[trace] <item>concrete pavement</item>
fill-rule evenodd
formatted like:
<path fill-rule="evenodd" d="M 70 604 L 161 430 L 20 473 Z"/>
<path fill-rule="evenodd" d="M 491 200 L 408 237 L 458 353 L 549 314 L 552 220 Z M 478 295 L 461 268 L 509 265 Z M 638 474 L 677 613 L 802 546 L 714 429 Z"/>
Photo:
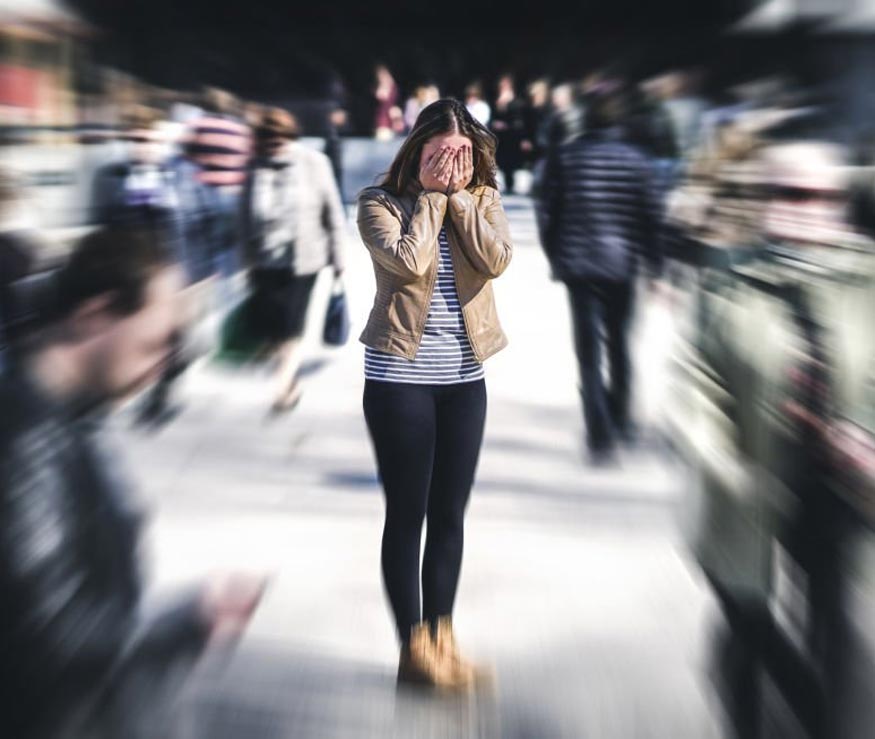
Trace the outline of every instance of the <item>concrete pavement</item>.
<path fill-rule="evenodd" d="M 495 285 L 500 314 L 512 344 L 486 365 L 490 404 L 485 443 L 467 525 L 465 559 L 455 618 L 462 646 L 473 656 L 497 667 L 496 691 L 457 699 L 395 691 L 396 644 L 378 570 L 383 503 L 361 411 L 363 347 L 355 341 L 373 299 L 373 275 L 351 219 L 347 287 L 353 320 L 353 340 L 340 351 L 319 346 L 323 307 L 331 284 L 326 274 L 319 281 L 308 326 L 308 381 L 303 402 L 291 416 L 271 422 L 264 418 L 271 390 L 264 370 L 241 370 L 204 363 L 184 379 L 185 413 L 155 435 L 130 430 L 124 414 L 117 421 L 154 517 L 148 541 L 156 586 L 171 589 L 219 567 L 266 569 L 274 574 L 271 586 L 244 642 L 218 675 L 205 670 L 182 697 L 180 737 L 227 738 L 332 737 L 673 738 L 705 739 L 720 736 L 720 715 L 707 681 L 708 630 L 714 607 L 694 566 L 686 559 L 678 529 L 683 477 L 652 442 L 625 454 L 620 469 L 587 469 L 582 462 L 582 430 L 566 298 L 562 287 L 552 282 L 537 242 L 532 211 L 523 197 L 505 199 L 516 247 L 513 265 Z M 651 424 L 657 423 L 671 321 L 665 308 L 640 306 L 637 320 L 638 414 Z"/>

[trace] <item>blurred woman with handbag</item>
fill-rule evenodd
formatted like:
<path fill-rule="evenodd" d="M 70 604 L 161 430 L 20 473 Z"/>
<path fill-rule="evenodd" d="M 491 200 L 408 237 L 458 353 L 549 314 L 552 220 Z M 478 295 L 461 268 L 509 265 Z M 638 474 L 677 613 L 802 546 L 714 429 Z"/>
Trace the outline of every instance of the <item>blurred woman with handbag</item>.
<path fill-rule="evenodd" d="M 278 360 L 276 395 L 271 408 L 275 414 L 294 408 L 302 397 L 298 375 L 301 361 L 301 344 L 313 288 L 318 274 L 325 266 L 332 266 L 336 280 L 342 273 L 346 219 L 344 209 L 328 157 L 298 141 L 299 129 L 295 116 L 282 109 L 270 108 L 265 111 L 256 132 L 256 157 L 245 193 L 244 233 L 252 294 L 248 319 L 255 331 L 269 342 Z"/>

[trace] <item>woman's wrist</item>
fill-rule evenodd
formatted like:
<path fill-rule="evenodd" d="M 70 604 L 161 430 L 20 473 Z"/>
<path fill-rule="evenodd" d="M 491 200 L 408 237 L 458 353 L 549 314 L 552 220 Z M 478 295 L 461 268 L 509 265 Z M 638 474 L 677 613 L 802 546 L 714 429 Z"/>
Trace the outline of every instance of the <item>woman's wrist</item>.
<path fill-rule="evenodd" d="M 425 188 L 425 186 L 421 191 L 420 195 L 426 195 L 437 194 L 447 196 L 446 190 L 440 189 Z"/>

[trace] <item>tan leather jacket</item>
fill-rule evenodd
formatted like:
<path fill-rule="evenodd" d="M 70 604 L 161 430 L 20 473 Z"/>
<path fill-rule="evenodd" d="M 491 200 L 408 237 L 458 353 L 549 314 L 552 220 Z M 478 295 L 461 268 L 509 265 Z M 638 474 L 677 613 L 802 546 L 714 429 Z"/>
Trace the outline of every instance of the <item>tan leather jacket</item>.
<path fill-rule="evenodd" d="M 502 274 L 511 260 L 512 248 L 508 225 L 498 192 L 493 188 L 482 186 L 448 196 L 438 192 L 421 192 L 395 196 L 378 187 L 364 189 L 358 199 L 358 228 L 373 261 L 377 287 L 374 306 L 360 340 L 371 348 L 414 360 L 420 344 L 437 275 L 438 238 L 441 227 L 445 225 L 452 255 L 457 289 L 469 340 L 477 360 L 482 362 L 506 346 L 507 340 L 498 319 L 490 280 Z"/>

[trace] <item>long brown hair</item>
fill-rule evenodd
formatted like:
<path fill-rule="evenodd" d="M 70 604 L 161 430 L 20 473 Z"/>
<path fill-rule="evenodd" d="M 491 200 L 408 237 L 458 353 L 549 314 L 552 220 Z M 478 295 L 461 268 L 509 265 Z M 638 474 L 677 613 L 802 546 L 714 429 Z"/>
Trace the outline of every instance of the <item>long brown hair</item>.
<path fill-rule="evenodd" d="M 381 187 L 397 195 L 403 194 L 413 185 L 418 184 L 418 180 L 421 152 L 427 141 L 434 136 L 455 133 L 468 137 L 472 141 L 473 173 L 469 188 L 485 185 L 497 189 L 495 159 L 497 143 L 496 138 L 488 129 L 471 116 L 464 104 L 455 99 L 445 98 L 432 103 L 421 111 L 414 126 L 401 146 L 388 172 L 380 183 Z"/>

